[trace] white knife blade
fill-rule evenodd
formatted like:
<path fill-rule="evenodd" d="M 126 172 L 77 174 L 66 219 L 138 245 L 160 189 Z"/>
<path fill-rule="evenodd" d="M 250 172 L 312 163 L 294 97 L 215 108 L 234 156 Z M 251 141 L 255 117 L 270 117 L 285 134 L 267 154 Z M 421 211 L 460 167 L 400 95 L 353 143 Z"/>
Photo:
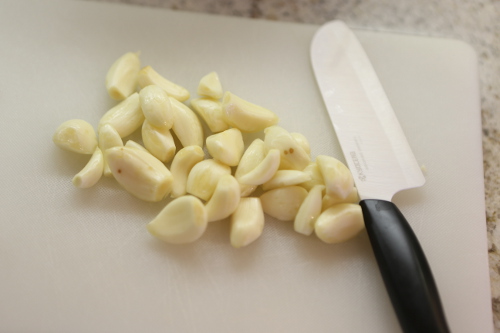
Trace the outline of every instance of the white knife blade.
<path fill-rule="evenodd" d="M 342 21 L 332 21 L 322 26 L 314 35 L 311 46 L 311 59 L 314 73 L 347 163 L 352 172 L 359 195 L 366 228 L 385 285 L 402 329 L 406 333 L 416 333 L 449 332 L 436 285 L 423 251 L 410 226 L 396 206 L 391 201 L 394 194 L 402 190 L 422 186 L 425 180 L 387 97 L 366 53 L 353 32 Z"/>
<path fill-rule="evenodd" d="M 396 117 L 390 103 L 364 50 L 352 32 L 343 22 L 335 21 L 323 26 L 316 34 L 312 43 L 312 63 L 321 92 L 348 165 L 354 176 L 357 189 L 362 199 L 369 198 L 391 200 L 394 194 L 402 190 L 421 186 L 425 183 L 425 179 Z"/>

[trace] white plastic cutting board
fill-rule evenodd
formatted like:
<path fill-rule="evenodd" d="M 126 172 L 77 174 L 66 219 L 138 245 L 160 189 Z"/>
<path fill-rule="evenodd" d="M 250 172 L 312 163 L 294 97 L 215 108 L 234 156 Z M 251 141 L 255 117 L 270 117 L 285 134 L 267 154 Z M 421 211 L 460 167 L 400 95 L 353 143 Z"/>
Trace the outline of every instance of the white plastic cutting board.
<path fill-rule="evenodd" d="M 110 179 L 104 179 L 92 189 L 77 190 L 70 181 L 88 159 L 57 149 L 50 139 L 56 127 L 65 120 L 79 117 L 96 125 L 102 114 L 113 105 L 104 88 L 104 75 L 113 61 L 124 52 L 141 50 L 142 61 L 195 94 L 199 78 L 211 71 L 217 71 L 225 89 L 277 112 L 285 129 L 302 133 L 310 140 L 313 156 L 320 154 L 342 156 L 313 77 L 309 57 L 310 40 L 317 26 L 248 20 L 88 2 L 0 0 L 0 129 L 1 173 L 0 200 L 2 209 L 0 223 L 0 332 L 400 332 L 365 233 L 342 245 L 324 245 L 315 236 L 305 237 L 294 232 L 291 224 L 267 219 L 263 237 L 249 247 L 235 250 L 228 243 L 228 221 L 210 225 L 205 235 L 193 245 L 169 246 L 151 237 L 144 227 L 165 205 L 144 203 L 127 194 Z M 470 47 L 458 41 L 362 31 L 356 31 L 376 69 L 417 158 L 426 170 L 427 183 L 421 188 L 398 194 L 395 200 L 414 228 L 433 269 L 452 332 L 492 332 L 484 205 L 480 115 L 476 58 Z"/>

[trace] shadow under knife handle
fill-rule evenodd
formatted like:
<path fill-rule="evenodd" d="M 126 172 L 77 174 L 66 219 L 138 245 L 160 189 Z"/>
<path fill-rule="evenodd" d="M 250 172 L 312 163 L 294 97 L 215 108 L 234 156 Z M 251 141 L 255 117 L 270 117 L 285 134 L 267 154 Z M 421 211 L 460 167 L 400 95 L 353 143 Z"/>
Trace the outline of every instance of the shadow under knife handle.
<path fill-rule="evenodd" d="M 368 199 L 360 202 L 368 235 L 382 276 L 388 293 L 404 333 L 450 333 L 448 328 L 436 285 L 430 268 L 420 245 L 410 226 L 400 211 L 392 202 L 381 200 Z"/>

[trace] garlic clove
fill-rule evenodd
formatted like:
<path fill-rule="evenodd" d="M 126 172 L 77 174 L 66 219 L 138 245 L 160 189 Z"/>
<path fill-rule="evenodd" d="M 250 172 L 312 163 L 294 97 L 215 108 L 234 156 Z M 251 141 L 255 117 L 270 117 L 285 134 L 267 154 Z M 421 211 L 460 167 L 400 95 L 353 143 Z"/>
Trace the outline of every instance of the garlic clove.
<path fill-rule="evenodd" d="M 174 120 L 172 128 L 173 131 L 181 143 L 183 147 L 194 145 L 197 145 L 203 148 L 204 140 L 203 128 L 200 121 L 194 112 L 189 107 L 173 98 L 170 98 L 174 115 Z"/>
<path fill-rule="evenodd" d="M 247 198 L 241 198 L 237 208 L 231 216 L 230 229 L 230 242 L 233 247 L 238 248 L 246 246 L 253 242 L 261 236 L 264 226 L 265 218 L 260 199 L 253 197 L 249 197 Z"/>
<path fill-rule="evenodd" d="M 270 180 L 262 184 L 262 189 L 265 191 L 281 187 L 294 185 L 298 185 L 306 181 L 310 180 L 310 176 L 306 173 L 302 171 L 294 170 L 278 170 Z"/>
<path fill-rule="evenodd" d="M 207 211 L 208 222 L 218 221 L 229 217 L 236 209 L 240 201 L 240 191 L 239 184 L 235 178 L 231 175 L 223 175 L 219 180 L 212 196 L 205 206 Z"/>
<path fill-rule="evenodd" d="M 296 142 L 304 151 L 308 155 L 310 156 L 311 153 L 309 141 L 307 139 L 303 134 L 295 132 L 290 133 L 291 136 Z"/>
<path fill-rule="evenodd" d="M 156 85 L 160 87 L 166 91 L 169 96 L 181 102 L 189 99 L 190 95 L 188 90 L 183 87 L 168 80 L 155 71 L 151 66 L 146 66 L 139 71 L 138 78 L 138 83 L 141 89 L 147 86 L 152 85 Z"/>
<path fill-rule="evenodd" d="M 238 128 L 243 132 L 257 132 L 278 123 L 279 119 L 275 113 L 267 109 L 249 102 L 229 92 L 225 92 L 222 103 L 225 120 L 230 126 Z"/>
<path fill-rule="evenodd" d="M 364 222 L 361 208 L 359 205 L 350 203 L 341 203 L 333 206 L 324 211 L 317 219 L 315 225 L 315 232 L 319 239 L 326 243 L 338 243 L 346 241 L 356 236 L 364 229 Z"/>
<path fill-rule="evenodd" d="M 152 221 L 147 224 L 147 230 L 155 237 L 165 242 L 175 244 L 181 244 L 193 242 L 201 237 L 205 231 L 207 226 L 207 212 L 202 202 L 197 198 L 193 196 L 187 195 L 175 199 L 168 203 L 164 208 Z"/>
<path fill-rule="evenodd" d="M 188 175 L 193 167 L 195 165 L 203 160 L 205 155 L 201 147 L 197 146 L 187 146 L 178 151 L 174 157 L 171 164 L 170 170 L 173 177 L 173 181 L 171 195 L 172 198 L 176 198 L 186 194 L 186 187 Z"/>
<path fill-rule="evenodd" d="M 107 73 L 105 83 L 108 93 L 114 100 L 123 100 L 135 92 L 137 84 L 138 74 L 140 69 L 140 65 L 139 53 L 134 53 L 130 52 L 123 55 L 114 62 Z"/>
<path fill-rule="evenodd" d="M 223 96 L 223 92 L 221 84 L 218 76 L 216 72 L 211 72 L 203 77 L 200 81 L 198 87 L 197 91 L 198 95 L 207 97 L 215 99 L 219 99 Z"/>
<path fill-rule="evenodd" d="M 315 185 L 309 192 L 307 196 L 302 203 L 296 216 L 294 222 L 294 230 L 299 233 L 306 235 L 311 235 L 314 230 L 314 224 L 316 220 L 321 213 L 322 203 L 322 192 L 326 186 L 322 185 Z"/>
<path fill-rule="evenodd" d="M 231 168 L 228 166 L 213 159 L 207 159 L 195 164 L 189 173 L 186 186 L 187 193 L 194 195 L 203 200 L 208 201 L 211 197 L 221 177 L 225 175 L 231 174 Z"/>
<path fill-rule="evenodd" d="M 156 85 L 150 85 L 143 88 L 139 93 L 140 105 L 146 119 L 152 125 L 156 127 L 169 129 L 173 126 L 174 116 L 170 100 L 168 94 L 160 87 Z"/>
<path fill-rule="evenodd" d="M 114 127 L 109 124 L 102 125 L 99 131 L 99 145 L 100 149 L 104 151 L 106 149 L 118 146 L 123 146 L 123 142 L 118 132 Z"/>
<path fill-rule="evenodd" d="M 123 146 L 123 142 L 120 136 L 116 130 L 110 124 L 106 124 L 101 126 L 99 130 L 99 139 L 98 139 L 100 151 L 105 151 L 110 148 L 115 147 L 119 147 Z M 106 160 L 104 160 L 104 176 L 108 177 L 112 177 L 111 171 Z"/>
<path fill-rule="evenodd" d="M 209 128 L 213 133 L 217 133 L 228 129 L 229 125 L 225 122 L 221 102 L 217 101 L 207 98 L 197 98 L 190 101 L 192 107 L 204 120 Z"/>
<path fill-rule="evenodd" d="M 264 143 L 261 139 L 255 139 L 247 148 L 244 152 L 242 157 L 236 169 L 235 174 L 235 178 L 240 182 L 241 196 L 244 197 L 249 195 L 256 189 L 257 185 L 251 185 L 243 184 L 238 180 L 242 176 L 255 168 L 266 156 L 267 152 L 267 148 Z"/>
<path fill-rule="evenodd" d="M 241 184 L 240 182 L 240 196 L 243 197 L 247 197 L 254 192 L 257 188 L 257 186 L 255 185 L 251 185 Z"/>
<path fill-rule="evenodd" d="M 310 180 L 306 181 L 300 185 L 309 191 L 310 190 L 316 185 L 324 185 L 324 183 L 323 178 L 316 162 L 310 162 L 303 171 L 304 172 L 310 176 Z"/>
<path fill-rule="evenodd" d="M 277 126 L 272 126 L 264 129 L 265 136 L 264 141 L 269 148 L 274 148 L 280 150 L 281 159 L 279 168 L 282 169 L 304 170 L 310 162 L 310 157 L 284 128 Z"/>
<path fill-rule="evenodd" d="M 220 162 L 230 166 L 237 166 L 239 163 L 244 151 L 244 144 L 241 132 L 237 128 L 232 128 L 207 137 L 206 142 L 207 149 L 210 155 L 216 160 L 220 161 Z"/>
<path fill-rule="evenodd" d="M 142 137 L 145 147 L 150 153 L 161 161 L 167 163 L 171 161 L 175 154 L 176 148 L 173 137 L 169 129 L 165 127 L 161 128 L 156 127 L 151 124 L 148 120 L 145 120 L 142 127 Z"/>
<path fill-rule="evenodd" d="M 127 140 L 127 141 L 124 146 L 127 147 L 140 150 L 149 153 L 149 151 L 144 147 L 140 144 L 132 140 Z"/>
<path fill-rule="evenodd" d="M 323 197 L 322 202 L 322 211 L 323 211 L 332 206 L 337 204 L 344 203 L 359 203 L 360 200 L 359 197 L 357 189 L 354 186 L 353 189 L 346 198 L 343 199 L 336 196 L 329 195 L 327 194 Z"/>
<path fill-rule="evenodd" d="M 131 134 L 136 130 L 141 127 L 145 118 L 140 106 L 139 93 L 134 93 L 105 113 L 99 122 L 98 130 L 105 124 L 110 124 L 119 134 L 121 138 L 125 137 Z"/>
<path fill-rule="evenodd" d="M 156 202 L 160 201 L 170 193 L 172 185 L 172 175 L 165 165 L 151 154 L 134 148 L 124 147 L 114 147 L 107 149 L 104 153 L 104 157 L 107 162 L 114 177 L 123 188 L 136 197 L 145 201 Z"/>
<path fill-rule="evenodd" d="M 254 139 L 244 152 L 236 169 L 235 173 L 235 177 L 238 178 L 252 170 L 266 157 L 268 151 L 266 146 L 264 142 L 260 139 Z"/>
<path fill-rule="evenodd" d="M 354 182 L 351 171 L 340 161 L 330 156 L 320 155 L 315 159 L 325 184 L 326 188 L 326 194 L 336 198 L 345 199 L 352 191 L 354 186 Z"/>
<path fill-rule="evenodd" d="M 294 220 L 302 203 L 307 196 L 307 192 L 303 187 L 297 186 L 289 186 L 271 190 L 261 195 L 260 198 L 264 212 L 269 215 L 279 220 L 286 221 L 290 221 Z"/>
<path fill-rule="evenodd" d="M 52 138 L 54 143 L 60 148 L 70 151 L 82 154 L 93 154 L 98 144 L 96 135 L 93 127 L 86 121 L 78 119 L 72 119 L 74 120 L 69 120 L 61 124 L 56 130 Z"/>
<path fill-rule="evenodd" d="M 88 162 L 82 170 L 77 174 L 76 174 L 72 180 L 72 182 L 76 187 L 81 188 L 89 188 L 93 186 L 98 182 L 101 177 L 103 173 L 104 165 L 104 160 L 102 152 L 97 146 L 95 150 Z"/>
<path fill-rule="evenodd" d="M 267 153 L 266 157 L 251 171 L 243 175 L 239 179 L 240 184 L 252 185 L 260 185 L 270 180 L 274 175 L 278 169 L 280 162 L 280 152 L 276 149 L 270 149 Z"/>

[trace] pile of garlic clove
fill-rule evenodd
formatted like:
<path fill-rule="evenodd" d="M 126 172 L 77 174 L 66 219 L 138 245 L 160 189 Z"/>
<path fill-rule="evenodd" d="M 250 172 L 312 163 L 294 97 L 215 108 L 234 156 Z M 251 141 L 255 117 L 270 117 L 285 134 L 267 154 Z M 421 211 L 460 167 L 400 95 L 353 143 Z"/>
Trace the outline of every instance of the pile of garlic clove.
<path fill-rule="evenodd" d="M 337 158 L 319 154 L 313 162 L 308 140 L 301 133 L 291 133 L 278 125 L 279 119 L 274 112 L 245 100 L 228 91 L 224 92 L 217 73 L 212 72 L 201 78 L 197 90 L 198 98 L 190 99 L 190 107 L 185 103 L 190 97 L 188 90 L 165 78 L 150 66 L 142 68 L 138 53 L 129 52 L 117 59 L 107 73 L 105 83 L 109 96 L 120 102 L 103 115 L 97 126 L 97 134 L 92 125 L 81 119 L 69 120 L 60 125 L 53 136 L 53 141 L 59 148 L 91 156 L 84 168 L 73 177 L 73 184 L 80 189 L 94 186 L 102 176 L 113 177 L 127 192 L 140 199 L 151 202 L 167 201 L 166 206 L 147 226 L 147 230 L 155 237 L 168 243 L 176 244 L 193 242 L 202 236 L 209 223 L 226 219 L 230 219 L 230 242 L 234 248 L 244 247 L 258 239 L 263 232 L 266 214 L 278 220 L 293 221 L 294 231 L 304 235 L 316 234 L 319 239 L 327 243 L 339 243 L 355 237 L 365 227 L 357 193 L 350 170 Z M 254 139 L 245 149 L 245 134 L 263 132 L 263 139 Z M 141 131 L 142 144 L 126 138 L 137 130 Z M 205 136 L 200 118 L 205 122 L 211 133 Z M 177 147 L 175 137 L 182 147 Z"/>

